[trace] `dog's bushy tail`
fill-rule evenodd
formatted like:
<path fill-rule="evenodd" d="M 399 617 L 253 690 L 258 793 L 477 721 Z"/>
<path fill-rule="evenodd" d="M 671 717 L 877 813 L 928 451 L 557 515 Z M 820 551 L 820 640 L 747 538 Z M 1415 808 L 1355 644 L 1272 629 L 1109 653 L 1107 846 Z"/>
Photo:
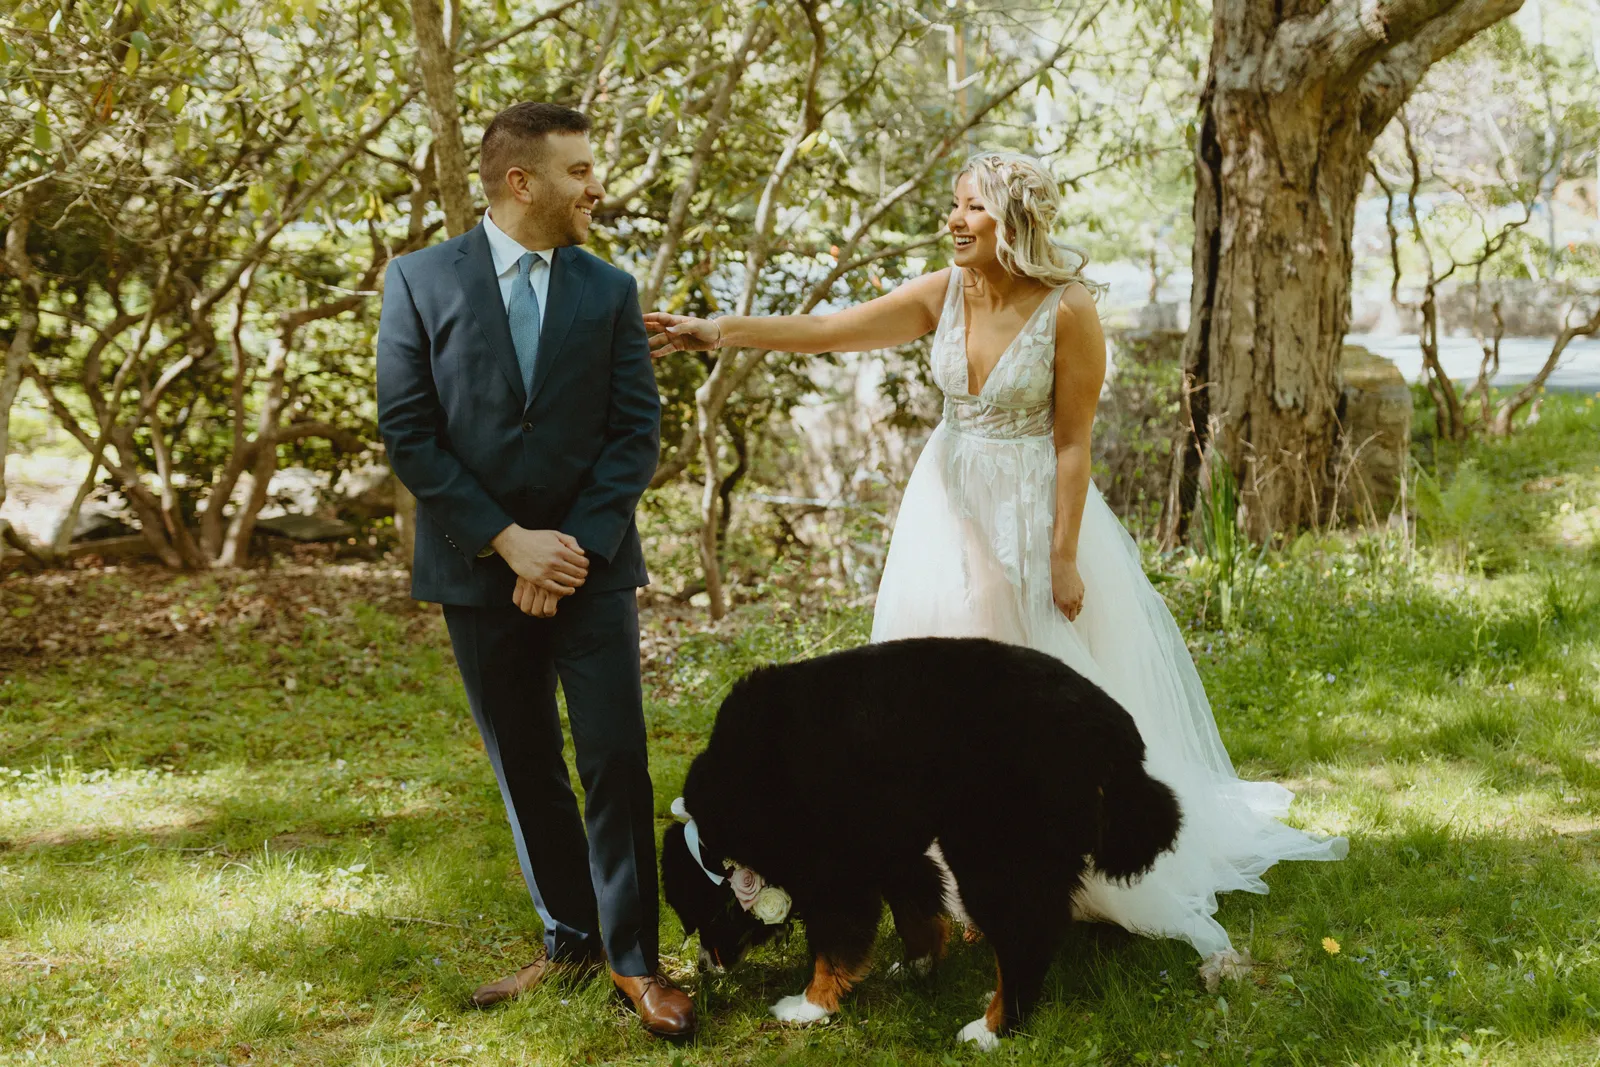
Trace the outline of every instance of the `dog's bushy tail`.
<path fill-rule="evenodd" d="M 1165 784 L 1149 776 L 1140 760 L 1114 766 L 1103 783 L 1098 842 L 1093 853 L 1096 869 L 1112 880 L 1129 881 L 1147 872 L 1159 856 L 1175 844 L 1182 819 L 1181 811 L 1173 791 Z"/>

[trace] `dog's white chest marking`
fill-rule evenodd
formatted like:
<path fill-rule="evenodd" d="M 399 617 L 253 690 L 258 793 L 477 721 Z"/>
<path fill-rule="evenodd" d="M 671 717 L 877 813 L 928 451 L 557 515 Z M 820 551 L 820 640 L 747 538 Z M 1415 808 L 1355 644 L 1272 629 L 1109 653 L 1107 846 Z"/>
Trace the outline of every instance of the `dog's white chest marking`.
<path fill-rule="evenodd" d="M 800 1025 L 809 1025 L 827 1020 L 831 1014 L 823 1008 L 811 1002 L 803 993 L 782 998 L 771 1006 L 770 1010 L 773 1016 L 781 1022 Z"/>
<path fill-rule="evenodd" d="M 1000 1039 L 989 1027 L 986 1017 L 980 1017 L 962 1028 L 958 1034 L 958 1040 L 962 1042 L 968 1042 L 976 1044 L 980 1050 L 987 1052 L 997 1050 L 1000 1045 Z"/>
<path fill-rule="evenodd" d="M 944 858 L 939 844 L 936 839 L 924 853 L 936 864 L 940 872 L 943 895 L 943 904 L 948 914 L 955 920 L 964 926 L 972 926 L 972 922 L 965 909 L 955 877 Z"/>

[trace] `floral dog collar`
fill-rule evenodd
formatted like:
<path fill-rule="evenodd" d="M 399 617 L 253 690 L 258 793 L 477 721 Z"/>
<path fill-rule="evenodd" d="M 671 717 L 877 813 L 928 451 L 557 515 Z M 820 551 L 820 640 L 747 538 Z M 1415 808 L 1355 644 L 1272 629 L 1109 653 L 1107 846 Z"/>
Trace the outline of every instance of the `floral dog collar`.
<path fill-rule="evenodd" d="M 765 924 L 774 925 L 781 923 L 787 918 L 792 906 L 791 897 L 780 887 L 767 884 L 758 873 L 729 859 L 722 860 L 725 874 L 718 874 L 705 865 L 702 859 L 698 827 L 687 809 L 681 796 L 672 801 L 671 813 L 684 826 L 686 844 L 696 863 L 715 885 L 728 881 L 741 907 Z"/>

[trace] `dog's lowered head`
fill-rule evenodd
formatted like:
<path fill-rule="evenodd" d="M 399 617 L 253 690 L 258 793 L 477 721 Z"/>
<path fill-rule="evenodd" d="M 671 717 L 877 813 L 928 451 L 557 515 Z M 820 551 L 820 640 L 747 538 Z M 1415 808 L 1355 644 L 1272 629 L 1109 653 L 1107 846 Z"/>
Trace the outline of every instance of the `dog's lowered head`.
<path fill-rule="evenodd" d="M 719 971 L 735 966 L 749 949 L 772 939 L 780 928 L 763 923 L 741 907 L 728 883 L 715 884 L 691 855 L 684 825 L 675 823 L 667 829 L 663 842 L 661 862 L 663 892 L 668 904 L 677 915 L 686 935 L 700 934 L 700 966 L 703 971 Z M 702 857 L 704 864 L 720 864 L 720 860 Z"/>

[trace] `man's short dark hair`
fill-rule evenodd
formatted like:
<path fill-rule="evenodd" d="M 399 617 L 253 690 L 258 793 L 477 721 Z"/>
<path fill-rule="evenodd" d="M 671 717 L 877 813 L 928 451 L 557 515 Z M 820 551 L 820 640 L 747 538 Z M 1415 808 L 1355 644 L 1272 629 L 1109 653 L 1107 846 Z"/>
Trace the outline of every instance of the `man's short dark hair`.
<path fill-rule="evenodd" d="M 544 102 L 521 102 L 504 109 L 496 115 L 485 130 L 480 151 L 480 178 L 486 196 L 492 200 L 499 194 L 506 172 L 514 166 L 531 172 L 541 160 L 546 143 L 546 135 L 553 133 L 587 134 L 592 127 L 589 118 L 581 112 L 561 105 Z"/>

